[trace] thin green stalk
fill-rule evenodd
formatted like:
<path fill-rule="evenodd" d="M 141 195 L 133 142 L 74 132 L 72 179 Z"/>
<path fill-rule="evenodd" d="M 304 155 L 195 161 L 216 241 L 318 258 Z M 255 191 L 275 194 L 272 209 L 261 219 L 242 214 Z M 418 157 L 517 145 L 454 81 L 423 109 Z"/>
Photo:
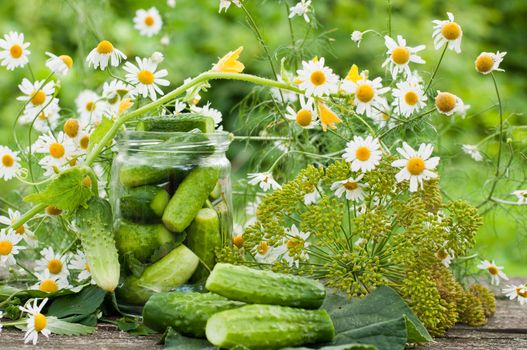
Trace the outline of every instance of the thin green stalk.
<path fill-rule="evenodd" d="M 432 83 L 437 73 L 442 61 L 448 46 L 446 43 L 445 46 L 441 54 L 440 58 L 430 79 L 426 87 L 424 94 L 426 95 L 426 94 Z"/>
<path fill-rule="evenodd" d="M 41 203 L 36 205 L 19 218 L 16 222 L 11 225 L 11 228 L 16 230 L 18 228 L 24 224 L 32 218 L 37 214 L 44 210 L 47 206 L 46 204 Z"/>
<path fill-rule="evenodd" d="M 391 0 L 388 0 L 388 36 L 392 37 L 392 5 Z"/>

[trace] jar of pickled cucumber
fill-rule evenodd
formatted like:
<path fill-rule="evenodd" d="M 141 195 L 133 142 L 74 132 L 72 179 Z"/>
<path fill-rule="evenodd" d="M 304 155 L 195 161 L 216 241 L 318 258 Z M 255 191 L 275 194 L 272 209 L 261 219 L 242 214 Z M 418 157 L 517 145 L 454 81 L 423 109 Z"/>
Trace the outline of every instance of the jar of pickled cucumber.
<path fill-rule="evenodd" d="M 121 263 L 121 282 L 117 292 L 117 299 L 120 305 L 143 305 L 154 292 L 164 292 L 180 288 L 185 285 L 198 285 L 205 281 L 216 260 L 215 251 L 230 242 L 232 227 L 232 208 L 230 175 L 231 167 L 225 153 L 231 141 L 230 134 L 225 132 L 203 133 L 196 129 L 190 132 L 140 131 L 124 130 L 117 139 L 117 154 L 113 161 L 112 174 L 111 200 L 114 214 L 114 232 Z"/>

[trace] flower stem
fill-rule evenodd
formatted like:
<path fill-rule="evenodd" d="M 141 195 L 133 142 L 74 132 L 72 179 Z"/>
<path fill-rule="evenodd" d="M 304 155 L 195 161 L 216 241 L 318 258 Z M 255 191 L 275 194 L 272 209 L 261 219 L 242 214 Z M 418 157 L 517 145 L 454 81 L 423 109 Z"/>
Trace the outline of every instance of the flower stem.
<path fill-rule="evenodd" d="M 32 208 L 19 218 L 16 222 L 11 225 L 11 228 L 16 230 L 18 228 L 24 224 L 47 207 L 47 205 L 42 203 L 39 203 Z"/>
<path fill-rule="evenodd" d="M 441 54 L 440 58 L 430 79 L 426 87 L 424 94 L 426 95 L 426 94 L 432 83 L 437 73 L 442 61 L 448 46 L 446 43 L 445 46 Z"/>

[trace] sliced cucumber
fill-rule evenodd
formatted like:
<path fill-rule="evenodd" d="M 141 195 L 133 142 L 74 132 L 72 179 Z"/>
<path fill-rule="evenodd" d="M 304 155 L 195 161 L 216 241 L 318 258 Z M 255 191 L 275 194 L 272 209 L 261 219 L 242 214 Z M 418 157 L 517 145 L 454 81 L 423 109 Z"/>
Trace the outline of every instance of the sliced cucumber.
<path fill-rule="evenodd" d="M 141 119 L 136 126 L 136 130 L 141 131 L 168 132 L 188 132 L 192 130 L 197 129 L 204 133 L 214 133 L 215 129 L 215 123 L 213 118 L 208 116 L 189 114 L 191 115 L 154 117 L 146 117 Z"/>

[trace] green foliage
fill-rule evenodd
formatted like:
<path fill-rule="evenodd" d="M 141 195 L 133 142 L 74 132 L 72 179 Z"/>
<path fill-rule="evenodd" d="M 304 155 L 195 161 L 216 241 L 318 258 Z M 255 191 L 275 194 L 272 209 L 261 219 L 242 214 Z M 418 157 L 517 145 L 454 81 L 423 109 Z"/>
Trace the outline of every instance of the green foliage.
<path fill-rule="evenodd" d="M 47 324 L 46 328 L 54 334 L 61 335 L 76 336 L 89 334 L 95 332 L 96 327 L 91 326 L 87 326 L 82 324 L 66 322 L 55 317 L 49 316 L 51 317 L 47 317 Z"/>
<path fill-rule="evenodd" d="M 104 300 L 106 292 L 99 288 L 94 286 L 88 286 L 81 291 L 80 293 L 61 297 L 54 299 L 48 310 L 47 315 L 62 318 L 75 315 L 86 316 L 94 313 L 100 306 Z"/>

